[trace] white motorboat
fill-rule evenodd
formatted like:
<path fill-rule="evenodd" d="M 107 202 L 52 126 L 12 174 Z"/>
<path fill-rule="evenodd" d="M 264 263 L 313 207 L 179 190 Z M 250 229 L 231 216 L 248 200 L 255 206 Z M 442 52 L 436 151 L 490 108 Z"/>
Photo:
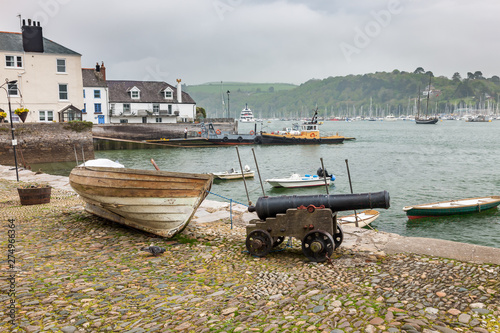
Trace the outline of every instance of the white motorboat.
<path fill-rule="evenodd" d="M 290 177 L 286 178 L 280 178 L 268 179 L 265 181 L 271 185 L 271 186 L 276 187 L 294 188 L 301 187 L 325 186 L 325 179 L 317 175 L 309 175 L 307 174 L 303 176 L 299 175 L 300 174 L 293 173 Z M 327 175 L 326 180 L 326 184 L 329 186 L 331 182 L 335 180 L 335 175 Z"/>
<path fill-rule="evenodd" d="M 241 169 L 240 171 L 239 171 L 233 168 L 229 170 L 222 172 L 218 172 L 212 173 L 215 178 L 227 180 L 235 179 L 239 179 L 243 178 L 243 176 L 246 178 L 250 178 L 254 177 L 254 171 L 250 169 L 249 165 L 245 165 L 244 170 L 242 175 Z"/>

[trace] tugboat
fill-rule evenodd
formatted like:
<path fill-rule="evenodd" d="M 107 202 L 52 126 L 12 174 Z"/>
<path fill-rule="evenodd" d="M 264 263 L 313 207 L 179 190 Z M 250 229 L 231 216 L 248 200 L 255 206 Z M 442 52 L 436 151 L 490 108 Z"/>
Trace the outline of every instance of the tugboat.
<path fill-rule="evenodd" d="M 317 108 L 311 120 L 311 121 L 304 122 L 300 127 L 297 124 L 294 128 L 281 131 L 277 131 L 270 133 L 262 132 L 260 138 L 262 142 L 259 143 L 264 144 L 341 144 L 346 138 L 337 134 L 329 136 L 320 136 L 317 118 Z"/>

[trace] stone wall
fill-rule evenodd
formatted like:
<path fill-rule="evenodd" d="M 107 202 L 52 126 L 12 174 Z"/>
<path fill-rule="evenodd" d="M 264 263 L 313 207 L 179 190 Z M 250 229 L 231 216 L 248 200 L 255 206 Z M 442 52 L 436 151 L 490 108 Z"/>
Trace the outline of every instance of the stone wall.
<path fill-rule="evenodd" d="M 189 137 L 196 137 L 201 130 L 201 125 L 198 123 L 187 123 L 165 124 L 160 123 L 156 124 L 133 124 L 127 123 L 125 124 L 108 124 L 94 125 L 92 130 L 94 137 L 103 138 L 108 138 L 124 140 L 142 141 L 143 140 L 158 140 L 163 138 L 167 139 L 180 138 L 184 137 L 184 130 L 187 126 Z M 233 133 L 237 133 L 238 127 L 238 122 L 233 120 L 233 122 L 223 122 L 217 123 L 213 122 L 214 128 Z"/>
<path fill-rule="evenodd" d="M 14 126 L 15 139 L 17 139 L 16 153 L 18 166 L 27 166 L 37 163 L 64 162 L 76 161 L 75 150 L 80 162 L 85 156 L 85 160 L 94 159 L 94 155 L 92 131 L 90 127 L 86 128 L 79 132 L 69 123 L 15 123 Z M 0 165 L 15 165 L 12 143 L 11 128 L 9 123 L 0 123 Z"/>

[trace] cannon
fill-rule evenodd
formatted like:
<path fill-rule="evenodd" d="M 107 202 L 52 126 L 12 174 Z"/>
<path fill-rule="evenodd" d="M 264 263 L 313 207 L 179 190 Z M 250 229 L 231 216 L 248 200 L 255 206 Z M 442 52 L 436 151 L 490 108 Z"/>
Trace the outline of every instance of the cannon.
<path fill-rule="evenodd" d="M 380 208 L 390 208 L 390 197 L 387 191 L 380 192 L 353 194 L 331 195 L 282 196 L 272 197 L 265 196 L 258 199 L 256 205 L 248 208 L 249 212 L 256 212 L 260 220 L 252 220 L 246 227 L 247 234 L 246 243 L 247 250 L 253 255 L 264 257 L 275 247 L 281 244 L 287 236 L 302 240 L 302 251 L 306 257 L 315 262 L 322 262 L 328 259 L 335 249 L 339 247 L 343 240 L 343 231 L 337 223 L 337 211 Z"/>

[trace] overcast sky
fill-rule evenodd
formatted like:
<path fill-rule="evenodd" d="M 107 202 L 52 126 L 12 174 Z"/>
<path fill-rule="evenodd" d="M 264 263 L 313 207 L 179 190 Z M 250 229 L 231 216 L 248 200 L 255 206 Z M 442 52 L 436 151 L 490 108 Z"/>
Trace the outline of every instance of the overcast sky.
<path fill-rule="evenodd" d="M 0 0 L 0 31 L 20 32 L 19 15 L 41 22 L 44 36 L 82 54 L 82 67 L 94 67 L 96 62 L 105 61 L 108 79 L 159 80 L 174 84 L 177 77 L 188 85 L 223 81 L 304 83 L 310 79 L 397 70 L 412 71 L 419 67 L 450 78 L 456 71 L 464 78 L 468 72 L 481 71 L 485 77 L 500 75 L 500 43 L 497 38 L 500 31 L 500 0 L 358 0 L 352 1 L 328 0 L 146 0 L 139 1 L 121 0 L 32 0 L 12 1 Z"/>

